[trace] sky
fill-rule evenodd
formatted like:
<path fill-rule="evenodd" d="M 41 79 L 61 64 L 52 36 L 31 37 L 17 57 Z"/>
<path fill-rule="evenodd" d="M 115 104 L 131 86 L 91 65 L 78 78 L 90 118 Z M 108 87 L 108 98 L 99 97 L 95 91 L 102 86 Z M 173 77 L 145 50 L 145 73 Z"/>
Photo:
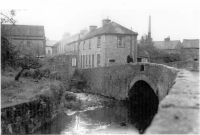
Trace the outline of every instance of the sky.
<path fill-rule="evenodd" d="M 17 22 L 16 24 L 35 25 L 44 25 L 46 37 L 51 40 L 60 40 L 64 33 L 69 33 L 72 35 L 77 33 L 83 29 L 87 29 L 91 25 L 96 25 L 101 28 L 102 23 L 102 19 L 108 18 L 134 31 L 138 33 L 138 40 L 143 35 L 148 33 L 148 19 L 151 14 L 151 31 L 153 40 L 158 41 L 162 40 L 169 36 L 172 40 L 195 39 L 200 39 L 200 7 L 199 9 L 200 2 L 197 0 L 17 0 L 10 0 L 2 1 L 0 5 L 1 12 L 11 9 L 16 9 L 16 14 L 15 18 Z"/>

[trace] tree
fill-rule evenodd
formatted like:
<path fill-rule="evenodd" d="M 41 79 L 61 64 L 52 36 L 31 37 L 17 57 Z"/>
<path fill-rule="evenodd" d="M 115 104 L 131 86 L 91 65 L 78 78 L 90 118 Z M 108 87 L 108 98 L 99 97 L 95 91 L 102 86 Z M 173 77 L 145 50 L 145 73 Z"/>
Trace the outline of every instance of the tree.
<path fill-rule="evenodd" d="M 10 10 L 9 13 L 6 13 L 0 12 L 1 17 L 0 15 L 1 20 L 1 24 L 8 23 L 15 24 L 16 22 L 15 18 L 14 20 L 15 13 L 16 15 L 15 10 Z"/>
<path fill-rule="evenodd" d="M 1 56 L 2 68 L 5 69 L 5 67 L 8 63 L 9 66 L 11 66 L 15 65 L 15 58 L 17 57 L 17 53 L 18 53 L 15 49 L 15 48 L 11 43 L 7 37 L 2 33 L 1 38 Z M 7 13 L 5 11 L 4 13 L 2 12 L 0 12 L 1 25 L 6 23 L 10 23 L 14 25 L 16 22 L 14 18 L 15 14 L 15 10 L 12 10 Z"/>
<path fill-rule="evenodd" d="M 15 80 L 18 81 L 20 77 L 24 70 L 36 69 L 41 67 L 42 65 L 39 59 L 33 56 L 25 54 L 25 55 L 22 56 L 21 54 L 20 58 L 17 59 L 17 63 L 20 68 L 21 66 L 21 69 L 15 77 Z"/>

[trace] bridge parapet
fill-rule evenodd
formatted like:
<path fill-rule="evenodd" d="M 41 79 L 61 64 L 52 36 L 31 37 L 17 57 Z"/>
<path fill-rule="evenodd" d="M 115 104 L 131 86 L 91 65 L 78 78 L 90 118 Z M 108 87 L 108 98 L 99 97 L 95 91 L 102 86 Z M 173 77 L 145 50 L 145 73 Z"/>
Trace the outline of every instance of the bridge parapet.
<path fill-rule="evenodd" d="M 128 93 L 132 86 L 138 81 L 142 80 L 149 84 L 159 98 L 159 100 L 162 100 L 164 96 L 168 93 L 170 89 L 173 85 L 178 71 L 177 69 L 160 64 L 150 63 L 136 63 L 134 64 L 130 64 L 120 65 L 108 67 L 102 67 L 90 69 L 83 69 L 79 71 L 80 74 L 84 79 L 87 83 L 87 89 L 83 89 L 86 91 L 84 92 L 89 92 L 106 96 L 112 97 L 116 99 L 122 100 L 128 98 Z"/>

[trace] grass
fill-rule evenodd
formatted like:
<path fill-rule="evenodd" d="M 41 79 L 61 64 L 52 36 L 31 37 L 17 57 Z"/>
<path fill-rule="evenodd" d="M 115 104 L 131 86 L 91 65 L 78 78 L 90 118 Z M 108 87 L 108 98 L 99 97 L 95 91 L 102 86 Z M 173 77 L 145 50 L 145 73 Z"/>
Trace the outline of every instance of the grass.
<path fill-rule="evenodd" d="M 16 82 L 14 79 L 14 77 L 6 76 L 1 76 L 1 89 L 5 89 L 11 87 L 18 87 L 19 86 L 19 82 Z"/>

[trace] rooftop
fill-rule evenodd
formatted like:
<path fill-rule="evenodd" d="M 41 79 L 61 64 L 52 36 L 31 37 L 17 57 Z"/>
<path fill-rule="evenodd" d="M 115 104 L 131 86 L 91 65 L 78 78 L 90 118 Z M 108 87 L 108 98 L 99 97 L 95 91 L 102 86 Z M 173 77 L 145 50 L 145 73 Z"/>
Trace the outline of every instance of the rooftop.
<path fill-rule="evenodd" d="M 26 36 L 39 37 L 43 37 L 45 36 L 44 27 L 45 26 L 33 25 L 15 25 L 7 24 L 3 24 L 2 27 L 2 35 L 7 36 Z"/>
<path fill-rule="evenodd" d="M 159 49 L 170 50 L 177 49 L 182 46 L 181 45 L 181 44 L 180 40 L 171 40 L 169 41 L 155 41 L 153 42 L 155 47 Z"/>
<path fill-rule="evenodd" d="M 199 39 L 184 39 L 183 42 L 183 48 L 199 48 Z"/>
<path fill-rule="evenodd" d="M 139 34 L 135 32 L 115 22 L 110 22 L 106 24 L 101 27 L 96 29 L 92 31 L 87 34 L 86 35 L 83 39 L 85 39 L 92 38 L 92 37 L 104 34 L 124 34 L 131 35 L 135 35 Z"/>

